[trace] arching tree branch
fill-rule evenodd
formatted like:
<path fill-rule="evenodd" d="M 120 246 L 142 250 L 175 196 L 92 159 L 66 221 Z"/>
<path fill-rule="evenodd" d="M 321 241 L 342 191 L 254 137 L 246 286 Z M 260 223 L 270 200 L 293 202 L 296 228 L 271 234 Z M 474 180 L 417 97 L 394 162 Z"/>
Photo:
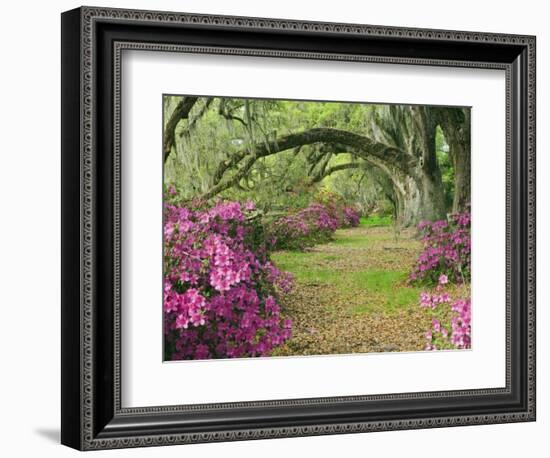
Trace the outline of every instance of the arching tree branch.
<path fill-rule="evenodd" d="M 322 173 L 318 173 L 313 176 L 310 182 L 312 184 L 317 183 L 321 181 L 326 177 L 330 175 L 339 171 L 348 169 L 357 168 L 361 167 L 361 163 L 357 162 L 351 162 L 349 163 L 345 163 L 336 165 L 325 169 Z"/>
<path fill-rule="evenodd" d="M 219 182 L 200 197 L 201 200 L 206 200 L 230 188 L 239 183 L 241 179 L 245 178 L 258 158 L 254 156 L 249 156 L 240 168 L 228 179 L 224 181 Z"/>
<path fill-rule="evenodd" d="M 354 154 L 361 156 L 371 156 L 389 164 L 407 174 L 412 166 L 412 158 L 405 152 L 397 148 L 348 131 L 329 128 L 314 128 L 308 130 L 287 135 L 271 141 L 259 143 L 234 154 L 228 159 L 220 163 L 214 175 L 214 185 L 220 184 L 227 170 L 236 168 L 244 159 L 246 163 L 243 169 L 249 168 L 253 165 L 246 165 L 252 163 L 261 158 L 304 145 L 319 143 L 335 144 L 350 147 Z M 239 174 L 241 169 L 235 174 Z"/>
<path fill-rule="evenodd" d="M 228 120 L 234 120 L 240 122 L 243 126 L 247 127 L 247 123 L 240 117 L 233 115 L 232 111 L 226 108 L 226 99 L 221 98 L 220 101 L 218 108 L 218 114 Z"/>
<path fill-rule="evenodd" d="M 215 98 L 209 97 L 205 99 L 205 100 L 202 106 L 192 118 L 190 118 L 186 129 L 181 132 L 180 137 L 189 136 L 191 132 L 196 126 L 200 119 L 203 117 L 210 107 Z"/>
<path fill-rule="evenodd" d="M 175 130 L 180 120 L 188 118 L 191 110 L 197 101 L 199 97 L 186 96 L 178 103 L 166 125 L 164 133 L 164 142 L 163 146 L 164 156 L 164 162 L 170 154 L 175 138 Z"/>

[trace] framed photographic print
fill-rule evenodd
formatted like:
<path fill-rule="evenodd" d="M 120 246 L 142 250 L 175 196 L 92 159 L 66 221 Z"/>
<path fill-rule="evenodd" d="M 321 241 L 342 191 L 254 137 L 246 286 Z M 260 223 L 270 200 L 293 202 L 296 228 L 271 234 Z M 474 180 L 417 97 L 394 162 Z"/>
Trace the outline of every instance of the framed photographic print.
<path fill-rule="evenodd" d="M 527 36 L 83 7 L 62 14 L 62 444 L 83 450 L 498 423 L 535 420 L 535 37 Z"/>

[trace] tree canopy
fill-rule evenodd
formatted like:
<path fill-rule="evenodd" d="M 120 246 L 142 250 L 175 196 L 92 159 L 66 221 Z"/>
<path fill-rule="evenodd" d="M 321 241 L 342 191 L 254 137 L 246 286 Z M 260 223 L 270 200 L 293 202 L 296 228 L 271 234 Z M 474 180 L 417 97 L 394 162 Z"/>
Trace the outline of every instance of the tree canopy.
<path fill-rule="evenodd" d="M 468 108 L 351 103 L 182 96 L 165 96 L 163 153 L 165 164 L 165 184 L 176 186 L 183 199 L 218 197 L 243 200 L 252 198 L 263 210 L 270 211 L 306 204 L 305 200 L 320 188 L 328 188 L 352 200 L 365 211 L 377 207 L 390 208 L 399 223 L 405 225 L 416 224 L 420 219 L 439 220 L 447 213 L 463 209 L 469 203 L 470 187 L 470 112 Z"/>

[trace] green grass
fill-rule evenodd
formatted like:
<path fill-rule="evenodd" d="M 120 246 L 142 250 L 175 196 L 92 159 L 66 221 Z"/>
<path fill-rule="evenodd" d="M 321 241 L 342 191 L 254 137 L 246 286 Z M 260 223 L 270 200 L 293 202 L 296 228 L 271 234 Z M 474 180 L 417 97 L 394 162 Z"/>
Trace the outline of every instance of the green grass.
<path fill-rule="evenodd" d="M 347 248 L 366 248 L 374 242 L 388 239 L 388 236 L 384 234 L 370 234 L 367 236 L 361 233 L 342 233 L 337 231 L 332 242 L 331 243 L 338 246 L 344 246 Z"/>
<path fill-rule="evenodd" d="M 304 270 L 309 270 L 314 268 L 314 264 L 323 264 L 338 260 L 339 256 L 327 253 L 311 252 L 287 251 L 279 251 L 273 254 L 272 258 L 280 269 L 298 272 Z"/>
<path fill-rule="evenodd" d="M 406 285 L 408 271 L 399 271 L 370 269 L 354 271 L 338 270 L 331 267 L 331 261 L 337 261 L 340 257 L 320 252 L 296 252 L 283 251 L 273 254 L 273 260 L 280 269 L 292 272 L 297 282 L 308 287 L 314 287 L 318 285 L 333 286 L 341 300 L 350 303 L 350 313 L 359 314 L 383 312 L 395 312 L 417 303 L 420 289 Z"/>
<path fill-rule="evenodd" d="M 360 217 L 360 227 L 386 227 L 391 225 L 393 220 L 391 216 L 388 215 L 384 216 L 372 215 L 368 217 Z"/>
<path fill-rule="evenodd" d="M 393 312 L 403 308 L 417 303 L 420 291 L 420 289 L 415 287 L 411 287 L 405 284 L 407 277 L 407 272 L 391 271 L 383 271 L 370 270 L 366 271 L 358 272 L 359 275 L 353 275 L 353 280 L 357 282 L 357 285 L 363 289 L 367 296 L 375 296 L 377 300 L 373 301 L 367 300 L 362 304 L 353 307 L 352 312 L 356 314 L 369 313 L 382 309 L 385 311 Z"/>
<path fill-rule="evenodd" d="M 395 244 L 391 230 L 368 230 L 378 224 L 392 223 L 390 218 L 372 217 L 361 221 L 361 225 L 369 228 L 339 230 L 335 233 L 333 241 L 323 245 L 318 245 L 315 250 L 303 252 L 291 251 L 280 251 L 273 254 L 272 259 L 280 269 L 293 273 L 297 284 L 307 288 L 321 287 L 318 294 L 328 295 L 333 302 L 337 301 L 344 305 L 350 314 L 391 313 L 416 306 L 421 289 L 409 286 L 406 281 L 409 273 L 409 261 L 401 261 L 402 252 L 386 249 Z M 407 245 L 400 241 L 403 248 Z"/>

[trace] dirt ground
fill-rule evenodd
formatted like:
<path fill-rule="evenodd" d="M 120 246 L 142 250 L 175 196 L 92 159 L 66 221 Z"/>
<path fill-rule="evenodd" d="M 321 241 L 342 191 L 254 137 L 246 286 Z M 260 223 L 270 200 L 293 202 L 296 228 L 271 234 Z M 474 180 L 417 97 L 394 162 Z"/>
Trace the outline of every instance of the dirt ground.
<path fill-rule="evenodd" d="M 418 295 L 421 289 L 407 285 L 406 278 L 421 248 L 412 231 L 406 231 L 396 234 L 391 227 L 360 227 L 337 231 L 335 240 L 327 244 L 317 246 L 307 253 L 278 253 L 273 257 L 278 266 L 295 274 L 296 280 L 294 289 L 284 300 L 284 314 L 293 320 L 293 338 L 274 352 L 273 356 L 360 353 L 366 352 L 421 351 L 425 344 L 424 334 L 431 324 L 431 319 L 418 304 Z"/>

